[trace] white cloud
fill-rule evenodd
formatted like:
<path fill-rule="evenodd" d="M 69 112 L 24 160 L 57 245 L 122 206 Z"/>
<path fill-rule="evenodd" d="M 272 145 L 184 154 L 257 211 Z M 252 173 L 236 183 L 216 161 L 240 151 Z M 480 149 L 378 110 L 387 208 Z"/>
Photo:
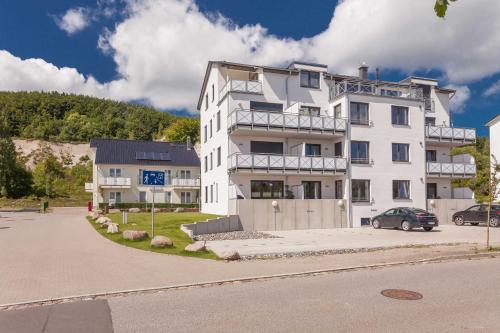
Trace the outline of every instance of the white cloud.
<path fill-rule="evenodd" d="M 445 88 L 448 88 L 456 90 L 456 92 L 452 99 L 450 101 L 450 108 L 453 113 L 464 113 L 466 108 L 466 104 L 467 102 L 470 98 L 471 93 L 470 88 L 464 85 L 449 85 Z"/>
<path fill-rule="evenodd" d="M 67 10 L 65 14 L 60 17 L 57 17 L 55 20 L 59 28 L 65 31 L 70 35 L 78 32 L 82 30 L 88 26 L 91 19 L 90 14 L 88 9 L 80 7 L 78 8 L 74 8 Z"/>
<path fill-rule="evenodd" d="M 488 97 L 493 95 L 500 94 L 500 80 L 498 80 L 489 87 L 484 91 L 483 96 L 484 96 Z"/>
<path fill-rule="evenodd" d="M 259 25 L 237 26 L 219 14 L 207 15 L 199 11 L 193 0 L 128 0 L 124 19 L 111 30 L 103 32 L 99 39 L 99 47 L 112 56 L 117 65 L 118 79 L 100 85 L 91 78 L 86 79 L 74 69 L 71 77 L 81 77 L 85 83 L 68 86 L 122 100 L 145 100 L 159 108 L 186 108 L 194 110 L 208 60 L 223 60 L 266 65 L 285 65 L 294 60 L 304 59 L 327 64 L 331 72 L 353 74 L 359 62 L 366 61 L 373 67 L 400 70 L 409 74 L 418 70 L 437 70 L 443 73 L 442 80 L 460 87 L 454 102 L 456 110 L 460 110 L 470 96 L 470 92 L 465 84 L 500 72 L 500 19 L 500 1 L 482 0 L 456 2 L 448 11 L 445 20 L 437 18 L 433 11 L 433 0 L 343 0 L 337 7 L 327 29 L 314 37 L 299 40 L 278 38 Z M 20 86 L 32 87 L 39 79 L 26 74 Z M 15 66 L 26 66 L 27 61 L 17 62 Z M 47 81 L 54 81 L 56 75 L 48 76 Z M 102 0 L 102 3 L 116 3 L 112 0 Z M 46 85 L 57 85 L 59 82 L 47 82 Z M 66 72 L 70 70 L 62 68 L 55 72 Z"/>

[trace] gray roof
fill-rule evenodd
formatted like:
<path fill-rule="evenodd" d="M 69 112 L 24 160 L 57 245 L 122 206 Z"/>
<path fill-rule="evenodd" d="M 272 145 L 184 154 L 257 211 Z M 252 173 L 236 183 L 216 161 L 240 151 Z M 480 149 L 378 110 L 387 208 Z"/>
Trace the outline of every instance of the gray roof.
<path fill-rule="evenodd" d="M 184 166 L 200 167 L 200 161 L 193 147 L 187 149 L 187 143 L 148 141 L 124 140 L 102 139 L 92 139 L 89 146 L 96 149 L 95 164 L 115 164 L 138 165 L 161 165 Z M 154 155 L 158 159 L 148 158 L 147 156 L 151 157 Z"/>

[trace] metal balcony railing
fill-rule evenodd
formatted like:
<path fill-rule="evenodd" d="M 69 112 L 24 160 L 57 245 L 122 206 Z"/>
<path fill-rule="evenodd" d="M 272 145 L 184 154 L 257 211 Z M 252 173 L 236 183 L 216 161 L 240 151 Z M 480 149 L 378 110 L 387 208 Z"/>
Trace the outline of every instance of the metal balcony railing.
<path fill-rule="evenodd" d="M 347 167 L 347 162 L 346 158 L 336 157 L 306 156 L 286 155 L 260 154 L 247 154 L 238 153 L 228 156 L 228 169 L 233 170 L 243 169 L 272 170 L 280 170 L 284 171 L 288 170 L 293 171 L 339 171 L 344 172 Z"/>
<path fill-rule="evenodd" d="M 238 92 L 254 94 L 262 94 L 262 84 L 260 81 L 238 80 L 228 80 L 224 86 L 219 90 L 219 102 L 223 99 L 227 93 L 232 92 Z"/>
<path fill-rule="evenodd" d="M 470 177 L 476 175 L 476 164 L 456 163 L 451 163 L 431 162 L 427 162 L 427 173 L 431 175 L 447 176 L 458 177 Z"/>
<path fill-rule="evenodd" d="M 171 179 L 171 184 L 172 186 L 189 187 L 199 187 L 200 185 L 200 179 L 198 178 L 191 178 L 187 179 L 179 178 L 175 178 Z"/>
<path fill-rule="evenodd" d="M 107 186 L 114 187 L 112 186 L 123 187 L 130 187 L 131 185 L 131 178 L 123 177 L 101 177 L 99 180 L 99 185 L 102 186 Z"/>
<path fill-rule="evenodd" d="M 255 110 L 242 110 L 238 109 L 231 112 L 228 116 L 228 126 L 229 130 L 233 130 L 238 126 L 248 126 L 253 129 L 254 127 L 280 130 L 285 130 L 290 129 L 299 131 L 322 132 L 326 133 L 345 132 L 347 128 L 347 124 L 346 119 L 326 116 L 316 116 L 291 113 L 274 112 Z"/>
<path fill-rule="evenodd" d="M 347 80 L 339 82 L 334 82 L 330 89 L 330 100 L 331 100 L 342 94 L 366 94 L 379 96 L 403 98 L 419 100 L 423 100 L 423 89 L 415 86 L 403 85 L 383 85 L 372 83 L 357 81 L 350 81 Z"/>
<path fill-rule="evenodd" d="M 476 130 L 472 128 L 465 128 L 445 127 L 431 126 L 427 125 L 425 129 L 425 134 L 427 138 L 432 139 L 451 141 L 470 142 L 474 142 L 476 139 Z"/>

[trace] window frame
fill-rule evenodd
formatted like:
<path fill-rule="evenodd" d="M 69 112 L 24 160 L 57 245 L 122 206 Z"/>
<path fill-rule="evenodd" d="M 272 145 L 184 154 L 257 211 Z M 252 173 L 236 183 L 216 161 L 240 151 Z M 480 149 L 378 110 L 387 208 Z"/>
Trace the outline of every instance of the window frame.
<path fill-rule="evenodd" d="M 351 140 L 351 145 L 350 162 L 353 164 L 370 164 L 370 142 L 368 141 L 363 141 Z M 366 158 L 360 157 L 355 157 L 354 159 L 354 152 L 353 145 L 357 145 L 360 144 L 366 144 Z"/>
<path fill-rule="evenodd" d="M 250 193 L 251 199 L 283 199 L 284 197 L 285 192 L 284 181 L 276 180 L 251 180 L 250 183 Z M 266 183 L 270 185 L 271 189 L 270 194 L 271 192 L 271 197 L 264 197 L 264 190 L 262 186 L 265 182 Z M 260 187 L 259 190 L 260 196 L 254 196 L 253 185 L 255 184 L 258 183 Z M 274 184 L 280 184 L 281 188 L 281 193 L 273 191 L 274 187 L 273 188 Z M 274 196 L 274 193 L 282 194 L 279 196 Z"/>
<path fill-rule="evenodd" d="M 343 180 L 341 179 L 339 180 L 335 180 L 334 184 L 335 188 L 335 199 L 343 199 L 344 197 L 344 193 Z M 340 183 L 340 188 L 339 186 Z"/>
<path fill-rule="evenodd" d="M 369 103 L 361 102 L 356 102 L 352 101 L 350 102 L 349 115 L 349 121 L 351 125 L 356 125 L 369 126 L 370 124 L 370 105 Z M 361 119 L 360 117 L 354 118 L 353 117 L 353 113 L 354 111 L 358 113 L 359 116 L 361 110 L 360 106 L 366 106 L 366 119 Z M 355 108 L 352 106 L 356 106 Z"/>
<path fill-rule="evenodd" d="M 392 183 L 392 187 L 393 199 L 396 200 L 411 200 L 411 184 L 410 180 L 393 180 Z M 400 183 L 407 183 L 407 196 L 405 197 L 400 194 L 401 187 Z"/>
<path fill-rule="evenodd" d="M 221 164 L 221 147 L 220 145 L 217 149 L 217 166 L 220 166 Z"/>
<path fill-rule="evenodd" d="M 406 143 L 392 143 L 391 146 L 391 157 L 393 162 L 402 163 L 409 163 L 410 161 L 410 145 Z M 400 157 L 401 152 L 400 148 L 401 146 L 406 147 L 406 160 L 397 159 Z M 397 148 L 396 155 L 394 149 Z"/>
<path fill-rule="evenodd" d="M 221 127 L 221 117 L 220 110 L 219 110 L 216 115 L 216 130 L 217 132 L 220 131 Z"/>
<path fill-rule="evenodd" d="M 409 120 L 409 107 L 404 106 L 392 105 L 391 106 L 391 124 L 397 126 L 409 126 L 410 121 Z M 405 120 L 405 122 L 401 123 L 399 123 L 402 114 L 404 114 L 403 120 Z M 403 111 L 403 113 L 400 112 Z"/>
<path fill-rule="evenodd" d="M 321 89 L 321 77 L 320 72 L 305 70 L 301 70 L 299 75 L 300 87 L 302 88 L 317 89 Z M 317 74 L 317 86 L 313 85 L 312 80 L 312 73 L 315 77 Z M 307 83 L 303 83 L 303 75 L 307 76 Z"/>
<path fill-rule="evenodd" d="M 321 144 L 313 143 L 305 143 L 304 146 L 304 156 L 309 157 L 320 157 L 322 156 L 322 152 L 321 148 L 322 148 Z M 318 149 L 319 155 L 314 155 L 310 154 L 310 151 L 308 154 L 308 149 L 310 150 L 311 148 Z"/>
<path fill-rule="evenodd" d="M 301 184 L 302 185 L 303 199 L 322 199 L 322 182 L 320 181 L 302 181 Z M 313 183 L 315 187 L 319 185 L 318 190 L 319 188 L 319 192 L 314 194 L 319 194 L 319 197 L 316 197 L 316 195 L 312 195 L 315 197 L 309 197 L 309 195 L 308 194 L 306 198 L 306 186 L 313 185 Z"/>
<path fill-rule="evenodd" d="M 353 203 L 357 202 L 364 203 L 369 203 L 371 200 L 371 181 L 367 179 L 352 179 L 351 182 L 351 199 Z M 354 196 L 354 184 L 359 182 L 363 182 L 365 187 L 366 195 L 365 199 L 357 196 Z"/>

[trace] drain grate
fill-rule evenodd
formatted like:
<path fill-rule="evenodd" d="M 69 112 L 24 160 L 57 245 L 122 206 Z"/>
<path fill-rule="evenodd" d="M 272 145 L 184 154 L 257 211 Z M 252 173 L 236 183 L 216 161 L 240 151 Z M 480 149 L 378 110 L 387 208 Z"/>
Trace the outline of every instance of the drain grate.
<path fill-rule="evenodd" d="M 419 300 L 423 298 L 423 295 L 417 292 L 407 290 L 397 289 L 387 289 L 380 292 L 383 296 L 395 299 L 402 300 Z"/>

